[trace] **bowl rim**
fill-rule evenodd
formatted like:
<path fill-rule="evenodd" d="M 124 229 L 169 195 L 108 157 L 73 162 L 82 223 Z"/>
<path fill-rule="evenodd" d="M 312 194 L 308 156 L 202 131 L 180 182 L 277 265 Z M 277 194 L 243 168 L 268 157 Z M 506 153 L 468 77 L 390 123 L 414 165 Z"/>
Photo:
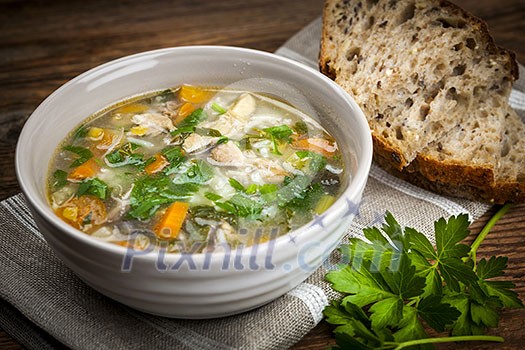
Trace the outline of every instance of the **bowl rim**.
<path fill-rule="evenodd" d="M 51 210 L 48 203 L 42 207 L 39 193 L 31 190 L 32 186 L 22 171 L 24 160 L 22 152 L 25 146 L 23 142 L 26 138 L 42 110 L 48 105 L 52 104 L 55 98 L 72 85 L 90 76 L 95 75 L 112 66 L 143 58 L 172 53 L 195 52 L 202 52 L 208 54 L 213 51 L 228 51 L 233 54 L 238 53 L 258 56 L 264 59 L 281 62 L 315 77 L 332 88 L 334 94 L 351 106 L 356 114 L 354 128 L 358 129 L 357 133 L 362 136 L 361 144 L 363 157 L 347 187 L 330 207 L 322 214 L 327 222 L 332 222 L 348 211 L 346 199 L 346 195 L 358 192 L 360 188 L 364 188 L 367 180 L 372 161 L 372 139 L 370 130 L 364 113 L 351 96 L 333 81 L 318 71 L 304 64 L 274 53 L 248 48 L 232 46 L 212 45 L 189 45 L 150 50 L 121 57 L 94 67 L 74 77 L 59 87 L 41 102 L 28 118 L 19 136 L 16 147 L 15 160 L 15 167 L 18 183 L 30 206 L 42 217 L 53 226 L 65 232 L 81 242 L 110 253 L 125 256 L 128 248 L 97 239 L 71 226 L 58 218 Z M 284 245 L 289 242 L 288 236 L 301 229 L 300 234 L 303 238 L 313 234 L 315 225 L 310 221 L 309 223 L 267 242 L 258 245 L 256 254 L 265 254 L 270 247 L 273 251 L 277 251 Z M 236 256 L 243 258 L 252 255 L 253 246 L 242 247 L 240 254 L 237 249 L 232 249 Z M 177 261 L 183 253 L 165 253 L 163 257 L 165 262 Z M 142 259 L 157 259 L 158 252 L 153 251 L 136 257 Z M 209 253 L 191 253 L 196 263 L 200 263 Z M 211 252 L 212 256 L 223 256 L 225 252 Z"/>

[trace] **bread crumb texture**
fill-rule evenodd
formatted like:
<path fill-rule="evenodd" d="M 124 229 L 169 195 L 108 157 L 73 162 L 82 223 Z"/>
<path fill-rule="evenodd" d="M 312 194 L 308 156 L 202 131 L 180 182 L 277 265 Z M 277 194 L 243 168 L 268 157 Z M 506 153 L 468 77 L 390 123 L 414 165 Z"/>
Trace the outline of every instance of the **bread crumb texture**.
<path fill-rule="evenodd" d="M 525 126 L 507 102 L 513 83 L 519 73 L 513 54 L 497 46 L 492 39 L 484 22 L 451 3 L 437 0 L 326 0 L 324 9 L 321 50 L 319 63 L 321 71 L 333 79 L 354 97 L 367 117 L 374 141 L 374 157 L 377 162 L 392 173 L 420 186 L 443 194 L 496 203 L 525 201 Z"/>

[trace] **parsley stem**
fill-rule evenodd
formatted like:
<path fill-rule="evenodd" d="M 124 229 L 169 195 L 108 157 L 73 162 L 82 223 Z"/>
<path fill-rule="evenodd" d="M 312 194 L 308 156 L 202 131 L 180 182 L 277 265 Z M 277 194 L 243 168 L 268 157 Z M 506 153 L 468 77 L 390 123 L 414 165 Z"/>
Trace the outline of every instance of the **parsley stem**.
<path fill-rule="evenodd" d="M 469 256 L 472 260 L 474 262 L 474 266 L 476 266 L 476 260 L 477 262 L 476 256 L 477 250 L 484 240 L 492 228 L 497 222 L 501 217 L 503 217 L 512 206 L 513 205 L 509 203 L 504 204 L 490 219 L 472 244 L 470 249 Z"/>
<path fill-rule="evenodd" d="M 449 337 L 431 338 L 427 338 L 408 341 L 400 343 L 394 350 L 398 350 L 415 345 L 437 343 L 457 342 L 466 341 L 483 341 L 504 342 L 504 338 L 497 336 L 475 335 L 469 336 L 457 336 Z"/>

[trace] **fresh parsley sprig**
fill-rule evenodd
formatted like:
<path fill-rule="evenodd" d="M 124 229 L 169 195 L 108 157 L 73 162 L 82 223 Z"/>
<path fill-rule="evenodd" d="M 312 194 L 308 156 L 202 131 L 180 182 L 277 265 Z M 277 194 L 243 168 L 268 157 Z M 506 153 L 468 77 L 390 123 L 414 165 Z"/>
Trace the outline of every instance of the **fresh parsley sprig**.
<path fill-rule="evenodd" d="M 93 157 L 93 153 L 88 149 L 84 147 L 69 145 L 63 147 L 64 150 L 71 152 L 79 156 L 75 159 L 70 166 L 70 168 L 76 167 L 84 163 Z"/>
<path fill-rule="evenodd" d="M 334 349 L 432 349 L 434 343 L 469 341 L 503 341 L 502 337 L 482 335 L 486 330 L 497 326 L 501 307 L 519 308 L 524 306 L 513 290 L 514 284 L 509 281 L 494 281 L 493 278 L 502 276 L 507 265 L 507 257 L 493 257 L 476 262 L 476 252 L 491 227 L 510 207 L 506 204 L 486 226 L 471 246 L 461 243 L 469 234 L 469 223 L 467 215 L 453 216 L 447 220 L 441 219 L 434 223 L 436 247 L 421 233 L 412 228 L 402 228 L 389 212 L 385 218 L 386 223 L 380 229 L 376 227 L 363 229 L 366 241 L 355 238 L 350 240 L 350 244 L 341 246 L 341 253 L 348 263 L 339 270 L 327 273 L 327 278 L 333 289 L 344 294 L 342 300 L 334 302 L 325 308 L 324 312 L 327 322 L 337 326 L 334 331 L 337 345 Z M 451 336 L 429 338 L 424 327 L 424 323 L 438 332 L 449 331 Z"/>
<path fill-rule="evenodd" d="M 290 137 L 293 133 L 293 130 L 288 126 L 283 124 L 283 125 L 276 126 L 270 127 L 263 129 L 264 134 L 272 141 L 273 146 L 272 153 L 279 155 L 283 155 L 279 150 L 278 142 L 283 141 L 290 142 Z"/>

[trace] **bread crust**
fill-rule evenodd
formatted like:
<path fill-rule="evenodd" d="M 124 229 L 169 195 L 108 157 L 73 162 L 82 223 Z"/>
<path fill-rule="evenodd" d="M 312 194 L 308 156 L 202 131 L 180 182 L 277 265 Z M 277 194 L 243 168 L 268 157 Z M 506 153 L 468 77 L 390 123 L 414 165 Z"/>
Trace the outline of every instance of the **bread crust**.
<path fill-rule="evenodd" d="M 447 176 L 444 182 L 441 178 L 435 178 L 432 180 L 418 171 L 409 171 L 409 167 L 400 171 L 396 168 L 392 167 L 390 161 L 384 158 L 378 154 L 374 152 L 374 161 L 381 167 L 389 173 L 410 183 L 419 187 L 438 193 L 445 195 L 496 204 L 502 204 L 506 202 L 517 203 L 525 202 L 525 184 L 516 182 L 496 183 L 490 181 L 480 184 L 481 180 L 475 178 L 476 171 L 471 172 L 463 167 L 456 168 L 457 174 L 460 174 L 467 170 L 469 179 L 475 181 L 460 181 L 459 177 L 456 178 L 456 183 L 452 185 Z M 485 169 L 478 169 L 477 171 L 483 173 Z"/>
<path fill-rule="evenodd" d="M 441 160 L 419 153 L 414 160 L 408 162 L 403 155 L 402 150 L 394 146 L 385 138 L 380 135 L 372 133 L 375 160 L 379 165 L 390 173 L 420 187 L 442 194 L 494 203 L 515 202 L 525 202 L 525 182 L 496 182 L 494 168 Z M 488 30 L 487 23 L 447 0 L 431 1 L 428 6 L 448 14 L 460 17 L 478 30 L 483 40 L 484 49 L 491 55 L 499 55 L 505 57 L 505 67 L 508 74 L 507 78 L 512 82 L 518 78 L 519 72 L 514 53 L 496 45 Z M 319 68 L 322 73 L 335 80 L 338 73 L 333 67 L 329 53 L 337 49 L 331 37 L 330 28 L 325 27 L 330 14 L 332 0 L 325 1 L 323 16 L 323 28 L 319 61 Z"/>

